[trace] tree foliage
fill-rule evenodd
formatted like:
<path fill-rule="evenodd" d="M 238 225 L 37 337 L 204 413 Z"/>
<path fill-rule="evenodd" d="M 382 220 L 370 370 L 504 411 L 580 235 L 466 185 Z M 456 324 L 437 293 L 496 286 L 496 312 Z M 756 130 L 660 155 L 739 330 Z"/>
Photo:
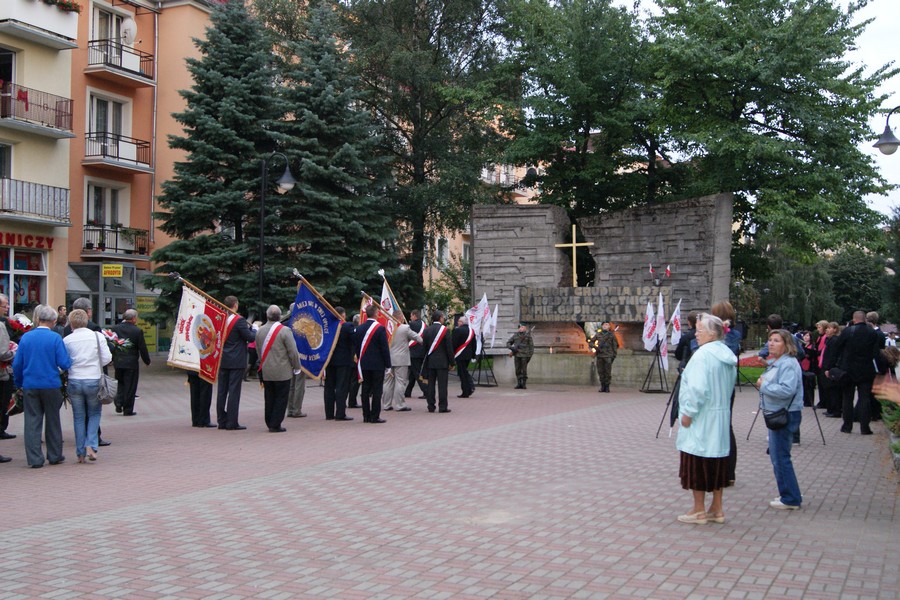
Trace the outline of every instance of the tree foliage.
<path fill-rule="evenodd" d="M 841 309 L 839 322 L 843 323 L 851 320 L 853 312 L 858 310 L 869 311 L 881 309 L 886 281 L 885 263 L 883 258 L 859 248 L 848 248 L 834 255 L 827 263 L 828 272 L 834 284 L 834 299 Z"/>

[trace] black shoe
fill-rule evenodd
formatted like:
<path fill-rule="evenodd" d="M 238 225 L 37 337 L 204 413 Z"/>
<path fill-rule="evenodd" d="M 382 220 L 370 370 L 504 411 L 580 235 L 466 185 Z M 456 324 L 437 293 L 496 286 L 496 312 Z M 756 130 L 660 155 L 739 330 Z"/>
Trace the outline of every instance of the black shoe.
<path fill-rule="evenodd" d="M 425 395 L 422 395 L 418 396 L 418 399 L 427 399 L 427 396 Z"/>
<path fill-rule="evenodd" d="M 336 418 L 332 416 L 333 417 L 326 417 L 326 420 L 333 420 Z"/>
<path fill-rule="evenodd" d="M 104 440 L 100 439 L 98 442 L 98 446 L 101 447 L 106 447 L 111 445 L 111 442 Z"/>
<path fill-rule="evenodd" d="M 461 394 L 456 396 L 458 397 L 456 398 L 469 398 L 470 396 L 470 394 Z"/>
<path fill-rule="evenodd" d="M 440 408 L 439 413 L 448 413 L 452 412 L 451 409 L 447 408 L 448 409 L 441 409 Z"/>
<path fill-rule="evenodd" d="M 0 455 L 0 463 L 7 463 L 11 461 L 13 459 L 10 457 Z"/>
<path fill-rule="evenodd" d="M 43 466 L 43 464 L 38 464 L 36 465 L 30 465 L 30 468 L 37 469 L 42 468 Z"/>
<path fill-rule="evenodd" d="M 840 430 L 842 433 L 846 433 L 848 434 L 852 433 L 852 427 L 847 428 L 849 427 L 842 426 Z"/>
<path fill-rule="evenodd" d="M 429 413 L 434 413 L 436 409 L 432 407 L 429 407 L 428 410 Z"/>
<path fill-rule="evenodd" d="M 65 458 L 64 456 L 59 459 L 60 460 L 54 461 L 49 461 L 49 464 L 52 465 L 57 465 L 65 462 Z"/>
<path fill-rule="evenodd" d="M 827 410 L 824 414 L 825 417 L 832 418 L 837 418 L 841 416 L 836 414 L 835 414 L 828 411 Z"/>
<path fill-rule="evenodd" d="M 219 427 L 215 424 L 211 423 L 207 423 L 206 425 L 202 425 L 201 427 L 208 428 L 215 428 Z"/>
<path fill-rule="evenodd" d="M 359 404 L 348 404 L 347 408 L 361 408 L 361 405 Z"/>
<path fill-rule="evenodd" d="M 865 429 L 860 432 L 862 436 L 863 435 L 873 435 L 873 431 L 870 429 Z"/>
<path fill-rule="evenodd" d="M 3 431 L 1 432 L 0 433 L 0 440 L 11 439 L 15 439 L 17 436 L 14 434 L 10 434 L 4 431 Z"/>
<path fill-rule="evenodd" d="M 814 406 L 815 409 L 823 410 L 827 410 L 827 407 L 824 405 L 820 403 L 815 405 Z"/>
<path fill-rule="evenodd" d="M 217 425 L 217 428 L 221 430 L 225 430 L 228 428 L 224 425 Z"/>
<path fill-rule="evenodd" d="M 354 418 L 349 416 L 345 416 L 341 417 L 335 417 L 334 420 L 337 421 L 350 421 L 354 420 Z"/>
<path fill-rule="evenodd" d="M 137 413 L 133 411 L 131 412 L 126 413 L 122 412 L 123 416 L 133 416 L 137 415 Z"/>
<path fill-rule="evenodd" d="M 383 419 L 379 418 L 375 419 L 369 419 L 368 423 L 385 423 L 387 422 Z"/>
<path fill-rule="evenodd" d="M 397 412 L 404 412 L 411 411 L 411 408 L 409 407 L 405 407 L 401 408 L 399 408 L 398 407 Z"/>
<path fill-rule="evenodd" d="M 116 405 L 115 408 L 116 413 L 122 413 L 123 411 L 123 407 L 119 405 Z"/>
<path fill-rule="evenodd" d="M 231 427 L 227 427 L 224 429 L 229 430 L 246 430 L 247 428 L 246 426 L 238 425 L 237 426 Z"/>
<path fill-rule="evenodd" d="M 268 432 L 273 433 L 286 432 L 286 429 L 283 427 L 279 427 L 277 428 L 269 428 Z"/>

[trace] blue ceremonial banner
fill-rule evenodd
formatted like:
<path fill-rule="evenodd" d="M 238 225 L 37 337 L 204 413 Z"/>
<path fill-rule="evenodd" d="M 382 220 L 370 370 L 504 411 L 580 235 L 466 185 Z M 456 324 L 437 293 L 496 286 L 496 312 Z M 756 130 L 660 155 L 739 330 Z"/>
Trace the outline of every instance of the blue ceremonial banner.
<path fill-rule="evenodd" d="M 331 306 L 305 279 L 301 278 L 295 300 L 291 308 L 291 313 L 288 325 L 292 331 L 299 354 L 302 370 L 310 377 L 320 379 L 338 341 L 341 319 Z"/>

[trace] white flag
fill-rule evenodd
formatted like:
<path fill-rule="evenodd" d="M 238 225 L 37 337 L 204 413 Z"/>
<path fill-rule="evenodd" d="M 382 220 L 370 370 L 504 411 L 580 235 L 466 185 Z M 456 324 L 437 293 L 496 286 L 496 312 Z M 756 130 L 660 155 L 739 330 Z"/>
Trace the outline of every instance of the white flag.
<path fill-rule="evenodd" d="M 668 346 L 666 342 L 666 327 L 665 312 L 661 291 L 658 296 L 657 315 L 656 336 L 659 341 L 660 355 L 660 363 L 664 371 L 668 371 L 668 360 L 667 356 Z"/>
<path fill-rule="evenodd" d="M 494 346 L 495 340 L 497 327 L 497 323 L 499 304 L 495 304 L 495 307 L 490 319 L 490 323 L 488 328 L 485 332 L 485 335 L 491 335 L 491 348 L 495 347 Z"/>
<path fill-rule="evenodd" d="M 645 350 L 650 351 L 654 349 L 656 341 L 656 320 L 653 311 L 652 302 L 648 301 L 642 337 Z"/>
<path fill-rule="evenodd" d="M 672 328 L 670 339 L 670 344 L 677 346 L 680 341 L 682 333 L 682 327 L 680 309 L 682 300 L 680 298 L 672 315 L 670 321 Z"/>

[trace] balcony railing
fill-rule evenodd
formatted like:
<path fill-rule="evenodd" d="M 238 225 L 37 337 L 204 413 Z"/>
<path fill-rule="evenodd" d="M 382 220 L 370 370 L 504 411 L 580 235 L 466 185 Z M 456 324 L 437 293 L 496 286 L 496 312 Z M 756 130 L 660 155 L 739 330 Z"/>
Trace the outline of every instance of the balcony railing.
<path fill-rule="evenodd" d="M 102 224 L 87 224 L 83 228 L 84 250 L 118 254 L 146 256 L 149 242 L 149 232 L 146 230 L 127 227 L 121 227 Z"/>
<path fill-rule="evenodd" d="M 153 81 L 154 77 L 153 55 L 148 53 L 137 50 L 112 39 L 103 39 L 101 40 L 93 40 L 88 42 L 88 66 L 95 66 L 100 65 L 124 71 L 130 74 Z"/>
<path fill-rule="evenodd" d="M 86 134 L 85 155 L 86 162 L 95 159 L 114 161 L 123 165 L 133 166 L 142 170 L 150 170 L 151 149 L 150 142 L 108 132 L 90 132 Z"/>
<path fill-rule="evenodd" d="M 71 132 L 72 128 L 72 100 L 67 98 L 8 82 L 0 82 L 0 119 L 10 119 Z"/>
<path fill-rule="evenodd" d="M 70 222 L 69 212 L 70 208 L 69 189 L 30 182 L 11 179 L 0 179 L 0 217 L 29 221 L 44 221 L 56 224 L 69 226 Z"/>

